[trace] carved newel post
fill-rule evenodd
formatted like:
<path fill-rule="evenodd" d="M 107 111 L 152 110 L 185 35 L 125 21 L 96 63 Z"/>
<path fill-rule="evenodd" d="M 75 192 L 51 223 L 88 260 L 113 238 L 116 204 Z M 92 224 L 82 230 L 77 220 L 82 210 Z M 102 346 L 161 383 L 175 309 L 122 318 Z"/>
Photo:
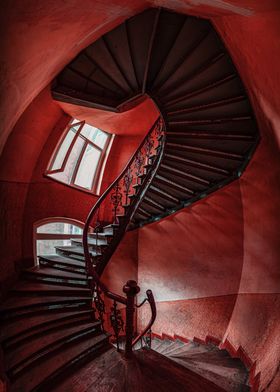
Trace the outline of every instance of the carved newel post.
<path fill-rule="evenodd" d="M 128 357 L 132 354 L 132 344 L 134 332 L 134 318 L 135 302 L 135 298 L 138 293 L 139 293 L 140 289 L 136 281 L 130 280 L 129 280 L 123 288 L 123 292 L 125 293 L 127 297 L 126 316 L 126 339 L 125 352 L 125 356 Z"/>

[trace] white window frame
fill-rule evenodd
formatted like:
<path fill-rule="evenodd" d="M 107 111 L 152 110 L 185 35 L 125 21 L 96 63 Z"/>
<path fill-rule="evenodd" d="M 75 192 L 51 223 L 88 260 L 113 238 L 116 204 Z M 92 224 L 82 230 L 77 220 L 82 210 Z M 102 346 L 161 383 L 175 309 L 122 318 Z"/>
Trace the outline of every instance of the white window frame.
<path fill-rule="evenodd" d="M 34 265 L 39 265 L 39 262 L 37 252 L 37 240 L 59 240 L 75 238 L 81 238 L 82 234 L 70 234 L 48 233 L 37 233 L 37 229 L 42 226 L 51 223 L 65 223 L 75 225 L 83 230 L 84 226 L 84 223 L 78 220 L 62 217 L 50 217 L 38 221 L 34 223 L 33 228 L 33 249 L 34 261 Z"/>
<path fill-rule="evenodd" d="M 78 189 L 85 192 L 92 193 L 99 195 L 103 175 L 109 152 L 111 148 L 114 137 L 114 135 L 108 133 L 102 130 L 99 130 L 107 134 L 107 139 L 105 144 L 103 148 L 99 147 L 98 145 L 91 141 L 81 134 L 84 125 L 86 124 L 85 121 L 72 121 L 76 119 L 71 119 L 61 137 L 55 149 L 49 162 L 47 170 L 45 172 L 45 176 L 53 180 L 61 183 L 67 186 Z M 77 174 L 83 157 L 88 145 L 90 145 L 96 149 L 100 152 L 100 156 L 92 183 L 91 189 L 86 188 L 75 184 Z M 65 182 L 53 177 L 52 174 L 63 172 L 70 156 L 76 141 L 79 137 L 84 140 L 84 144 L 82 148 L 77 161 L 71 178 L 70 183 Z M 68 133 L 72 127 L 77 127 L 78 125 L 78 129 L 66 153 L 61 166 L 59 169 L 51 169 L 54 163 L 58 153 Z"/>

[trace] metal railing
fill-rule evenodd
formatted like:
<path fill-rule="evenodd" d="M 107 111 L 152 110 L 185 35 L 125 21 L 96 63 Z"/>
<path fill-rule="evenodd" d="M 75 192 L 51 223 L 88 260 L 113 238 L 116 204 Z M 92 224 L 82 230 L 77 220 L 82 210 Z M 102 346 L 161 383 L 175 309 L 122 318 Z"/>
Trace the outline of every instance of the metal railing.
<path fill-rule="evenodd" d="M 136 307 L 136 296 L 140 290 L 135 281 L 130 280 L 123 287 L 124 296 L 111 292 L 105 284 L 101 281 L 100 276 L 125 233 L 152 180 L 156 173 L 162 159 L 165 141 L 165 128 L 163 120 L 160 116 L 150 130 L 119 176 L 106 190 L 98 200 L 90 212 L 86 221 L 83 233 L 83 242 L 86 270 L 90 285 L 96 310 L 104 329 L 104 314 L 106 313 L 104 296 L 112 300 L 110 319 L 117 343 L 117 347 L 119 350 L 119 336 L 124 327 L 124 323 L 120 311 L 117 307 L 117 303 L 125 305 L 126 309 L 125 336 L 126 334 L 125 353 L 126 357 L 131 355 L 133 346 L 147 334 L 156 319 L 156 307 L 153 294 L 151 290 L 146 291 L 147 298 L 144 300 L 149 302 L 151 309 L 151 319 L 147 326 L 142 333 L 135 337 L 134 315 Z M 101 237 L 100 233 L 105 231 L 109 235 L 105 238 L 110 238 L 109 243 L 104 246 L 98 246 Z M 94 237 L 96 246 L 94 255 L 89 250 L 89 239 L 92 235 Z"/>

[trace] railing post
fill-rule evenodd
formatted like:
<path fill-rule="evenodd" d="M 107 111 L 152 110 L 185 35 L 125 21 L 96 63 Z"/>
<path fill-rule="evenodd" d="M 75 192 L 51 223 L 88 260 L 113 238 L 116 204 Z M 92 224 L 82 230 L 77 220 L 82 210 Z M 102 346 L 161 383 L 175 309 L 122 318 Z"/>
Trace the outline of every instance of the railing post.
<path fill-rule="evenodd" d="M 139 293 L 140 289 L 136 281 L 130 280 L 129 280 L 123 288 L 123 292 L 125 293 L 127 297 L 126 314 L 126 336 L 125 353 L 125 357 L 127 357 L 131 356 L 132 352 L 132 344 L 134 332 L 134 318 L 135 302 L 135 298 L 138 293 Z"/>

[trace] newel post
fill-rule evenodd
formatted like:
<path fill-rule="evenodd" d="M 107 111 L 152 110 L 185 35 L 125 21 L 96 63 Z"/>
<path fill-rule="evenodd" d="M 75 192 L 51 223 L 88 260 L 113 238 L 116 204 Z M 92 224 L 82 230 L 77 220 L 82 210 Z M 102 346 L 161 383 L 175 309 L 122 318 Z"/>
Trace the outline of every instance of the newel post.
<path fill-rule="evenodd" d="M 126 314 L 126 337 L 125 352 L 125 356 L 128 357 L 131 355 L 132 351 L 132 344 L 134 332 L 134 318 L 135 302 L 135 298 L 138 293 L 139 293 L 140 289 L 136 281 L 130 280 L 129 280 L 123 288 L 123 292 L 125 293 L 127 297 Z"/>

